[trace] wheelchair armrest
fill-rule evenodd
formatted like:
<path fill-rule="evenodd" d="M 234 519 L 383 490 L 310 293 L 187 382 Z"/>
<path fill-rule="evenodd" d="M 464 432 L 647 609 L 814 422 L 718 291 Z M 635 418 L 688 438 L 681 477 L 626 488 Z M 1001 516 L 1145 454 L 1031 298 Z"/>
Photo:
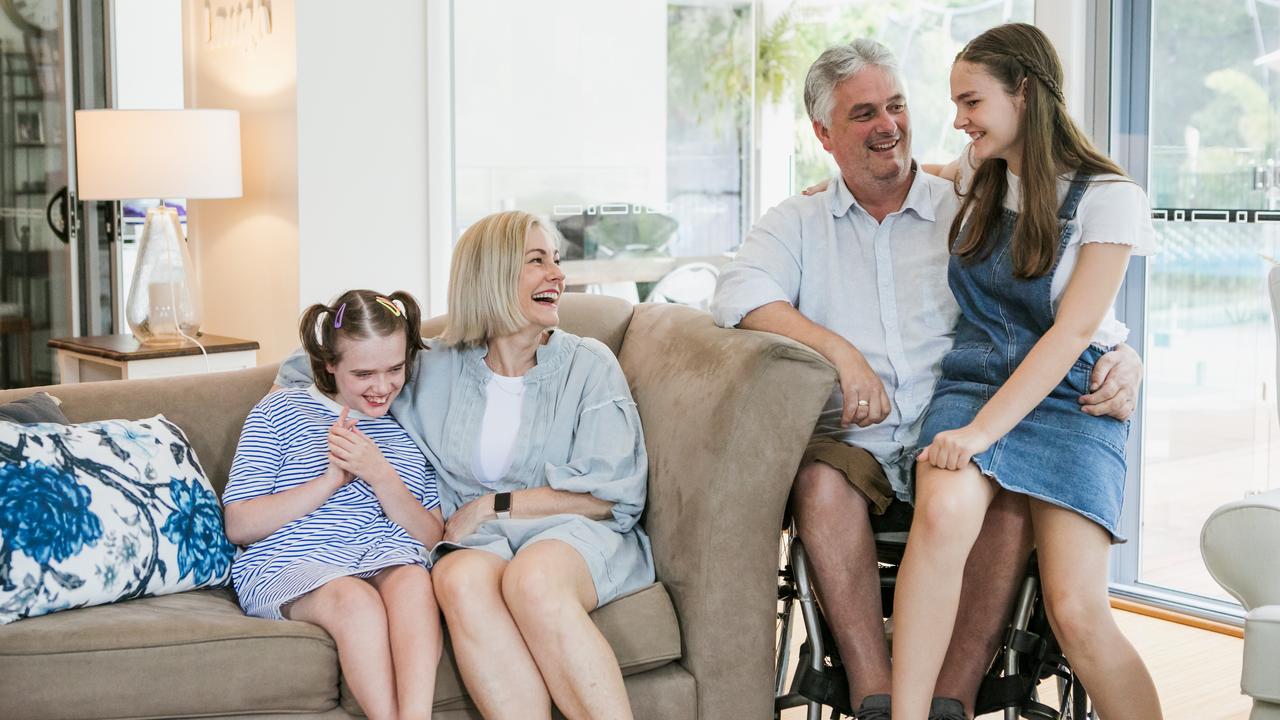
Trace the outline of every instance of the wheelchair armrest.
<path fill-rule="evenodd" d="M 1216 582 L 1241 602 L 1247 610 L 1266 605 L 1280 605 L 1280 554 L 1274 550 L 1280 546 L 1280 490 L 1274 490 L 1224 505 L 1213 512 L 1205 522 L 1201 535 L 1201 550 L 1206 566 Z"/>

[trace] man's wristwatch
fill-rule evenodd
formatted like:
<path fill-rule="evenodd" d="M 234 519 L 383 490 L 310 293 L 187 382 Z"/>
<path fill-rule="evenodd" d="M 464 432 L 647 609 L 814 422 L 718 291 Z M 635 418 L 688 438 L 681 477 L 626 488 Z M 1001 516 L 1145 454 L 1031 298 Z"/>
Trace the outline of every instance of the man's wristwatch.
<path fill-rule="evenodd" d="M 511 504 L 512 496 L 510 492 L 501 492 L 494 495 L 494 509 L 497 519 L 502 520 L 510 519 L 511 515 Z"/>

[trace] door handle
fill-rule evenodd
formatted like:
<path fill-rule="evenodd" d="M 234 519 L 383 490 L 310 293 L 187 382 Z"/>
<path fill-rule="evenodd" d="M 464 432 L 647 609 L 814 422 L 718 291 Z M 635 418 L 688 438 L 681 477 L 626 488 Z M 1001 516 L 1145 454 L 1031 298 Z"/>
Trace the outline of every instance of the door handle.
<path fill-rule="evenodd" d="M 64 186 L 54 193 L 46 207 L 45 216 L 48 226 L 57 237 L 65 244 L 69 243 L 70 227 L 68 187 Z M 55 222 L 54 207 L 61 201 L 61 207 L 58 219 L 60 223 Z"/>

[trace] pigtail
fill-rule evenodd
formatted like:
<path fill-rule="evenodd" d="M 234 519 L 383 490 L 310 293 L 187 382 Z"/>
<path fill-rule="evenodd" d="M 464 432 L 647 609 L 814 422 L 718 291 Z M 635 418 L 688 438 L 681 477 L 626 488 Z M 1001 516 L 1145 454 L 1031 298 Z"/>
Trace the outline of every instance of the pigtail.
<path fill-rule="evenodd" d="M 334 310 L 329 307 L 318 303 L 310 306 L 303 312 L 299 326 L 301 344 L 309 359 L 315 384 L 323 392 L 330 394 L 336 392 L 336 381 L 327 368 L 328 364 L 335 363 L 338 358 L 335 351 L 336 339 L 333 324 Z"/>
<path fill-rule="evenodd" d="M 406 325 L 406 356 L 407 372 L 412 372 L 414 367 L 417 354 L 420 350 L 428 349 L 421 335 L 422 314 L 419 304 L 412 295 L 404 291 L 395 291 L 388 297 L 401 307 Z"/>

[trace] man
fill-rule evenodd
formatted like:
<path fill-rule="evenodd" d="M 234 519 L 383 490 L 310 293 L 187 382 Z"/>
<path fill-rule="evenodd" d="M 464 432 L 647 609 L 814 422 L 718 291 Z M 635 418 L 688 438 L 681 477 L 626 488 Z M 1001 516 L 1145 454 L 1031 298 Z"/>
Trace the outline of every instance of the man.
<path fill-rule="evenodd" d="M 881 44 L 865 39 L 826 50 L 808 70 L 804 99 L 817 137 L 839 166 L 840 177 L 812 196 L 791 198 L 768 212 L 751 231 L 737 256 L 722 274 L 711 309 L 718 325 L 782 333 L 813 348 L 835 365 L 840 381 L 822 414 L 797 475 L 791 501 L 797 529 L 812 563 L 818 595 L 848 675 L 851 704 L 860 720 L 889 720 L 890 675 L 870 515 L 883 513 L 894 499 L 910 501 L 917 434 L 960 313 L 947 284 L 947 231 L 960 205 L 950 182 L 919 171 L 911 158 L 909 112 L 893 55 Z M 964 720 L 971 715 L 979 684 L 998 642 L 1032 543 L 1025 497 L 1003 491 L 992 505 L 965 572 L 964 590 L 954 637 L 936 688 L 930 720 Z M 1080 399 L 1083 413 L 1129 416 L 1142 370 L 1135 352 L 1124 346 L 1098 361 L 1092 384 L 1095 392 Z"/>

